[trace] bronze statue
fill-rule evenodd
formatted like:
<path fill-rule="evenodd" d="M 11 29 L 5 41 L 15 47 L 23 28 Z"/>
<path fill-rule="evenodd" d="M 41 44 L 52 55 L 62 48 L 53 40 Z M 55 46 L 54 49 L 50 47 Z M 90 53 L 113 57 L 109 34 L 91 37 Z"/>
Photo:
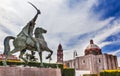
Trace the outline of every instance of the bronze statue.
<path fill-rule="evenodd" d="M 46 57 L 46 59 L 51 58 L 51 56 L 53 52 L 53 51 L 48 48 L 47 45 L 46 40 L 45 42 L 43 35 L 41 34 L 48 32 L 42 28 L 39 28 L 39 27 L 35 29 L 35 37 L 32 36 L 34 27 L 35 26 L 35 22 L 37 18 L 40 13 L 40 9 L 39 11 L 33 4 L 29 2 L 37 11 L 37 13 L 33 19 L 27 23 L 27 24 L 17 36 L 18 37 L 8 36 L 6 37 L 4 41 L 4 53 L 6 56 L 5 61 L 4 59 L 3 63 L 6 67 L 7 64 L 6 63 L 8 56 L 10 56 L 10 55 L 20 51 L 20 53 L 19 57 L 27 64 L 28 61 L 23 57 L 23 56 L 27 49 L 28 50 L 33 51 L 37 51 L 39 53 L 41 64 L 41 66 L 43 66 L 42 59 L 42 51 L 46 51 L 51 53 Z M 9 41 L 11 39 L 13 39 L 13 41 L 14 48 L 11 52 L 10 50 Z"/>

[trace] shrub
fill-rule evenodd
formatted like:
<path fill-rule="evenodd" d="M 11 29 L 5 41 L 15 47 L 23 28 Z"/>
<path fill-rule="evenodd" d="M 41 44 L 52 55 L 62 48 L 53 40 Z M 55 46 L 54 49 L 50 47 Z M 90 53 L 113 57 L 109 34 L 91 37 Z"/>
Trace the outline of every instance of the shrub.
<path fill-rule="evenodd" d="M 100 76 L 120 76 L 120 70 L 103 70 L 105 71 L 100 72 Z"/>
<path fill-rule="evenodd" d="M 82 76 L 98 76 L 98 74 L 85 74 Z"/>
<path fill-rule="evenodd" d="M 51 63 L 43 63 L 44 68 L 60 68 L 62 71 L 63 67 L 63 64 L 59 64 Z M 16 65 L 17 66 L 21 65 L 25 65 L 25 63 L 21 61 L 7 61 L 7 64 L 11 66 L 12 65 Z M 34 67 L 40 67 L 40 63 L 38 62 L 28 62 L 27 66 Z M 1 60 L 0 62 L 0 66 L 3 66 L 3 64 Z"/>
<path fill-rule="evenodd" d="M 71 68 L 65 68 L 67 69 L 63 69 L 63 71 L 62 76 L 75 76 L 75 69 Z"/>

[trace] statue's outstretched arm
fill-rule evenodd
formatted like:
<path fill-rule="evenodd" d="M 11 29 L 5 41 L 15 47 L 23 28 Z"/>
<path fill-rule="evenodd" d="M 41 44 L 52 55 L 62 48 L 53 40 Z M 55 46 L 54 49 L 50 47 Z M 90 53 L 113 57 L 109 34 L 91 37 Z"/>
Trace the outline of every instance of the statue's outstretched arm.
<path fill-rule="evenodd" d="M 39 14 L 41 14 L 40 10 L 34 5 L 30 2 L 27 3 L 31 4 L 37 11 L 37 14 L 35 16 L 31 21 L 35 22 Z"/>
<path fill-rule="evenodd" d="M 37 13 L 32 20 L 34 22 L 35 22 L 39 14 L 41 14 L 39 9 L 38 11 L 37 9 Z"/>

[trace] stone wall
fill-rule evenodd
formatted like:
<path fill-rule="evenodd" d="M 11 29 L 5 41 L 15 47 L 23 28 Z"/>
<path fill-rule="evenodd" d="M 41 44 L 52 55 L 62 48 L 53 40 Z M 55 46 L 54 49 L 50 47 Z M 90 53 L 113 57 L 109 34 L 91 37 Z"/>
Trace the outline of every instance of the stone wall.
<path fill-rule="evenodd" d="M 60 69 L 46 68 L 37 68 L 23 67 L 0 67 L 0 76 L 61 76 L 61 72 Z"/>

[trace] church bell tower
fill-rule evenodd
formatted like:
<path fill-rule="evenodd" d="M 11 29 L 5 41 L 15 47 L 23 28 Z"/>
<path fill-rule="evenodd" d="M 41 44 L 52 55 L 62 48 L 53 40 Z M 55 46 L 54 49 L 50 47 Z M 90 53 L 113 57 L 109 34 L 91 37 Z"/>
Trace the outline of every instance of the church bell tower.
<path fill-rule="evenodd" d="M 57 63 L 63 63 L 63 52 L 62 45 L 60 44 L 58 45 L 57 56 Z"/>

